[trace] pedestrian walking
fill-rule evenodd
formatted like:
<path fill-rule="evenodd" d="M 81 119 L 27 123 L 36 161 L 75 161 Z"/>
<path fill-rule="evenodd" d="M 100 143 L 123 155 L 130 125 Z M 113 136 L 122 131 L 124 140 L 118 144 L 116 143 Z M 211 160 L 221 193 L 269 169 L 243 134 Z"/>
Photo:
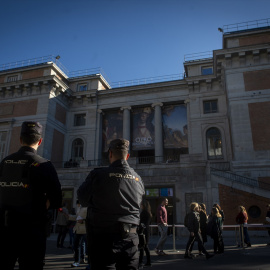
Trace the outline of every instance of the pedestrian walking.
<path fill-rule="evenodd" d="M 248 246 L 246 247 L 251 247 L 250 238 L 248 232 L 248 228 L 244 225 L 247 225 L 248 219 L 248 215 L 244 206 L 239 206 L 239 212 L 237 216 L 236 215 L 236 220 L 237 224 L 238 224 L 242 225 L 244 237 L 244 243 Z M 241 243 L 243 242 L 242 239 L 242 231 L 240 234 L 241 239 Z"/>
<path fill-rule="evenodd" d="M 148 201 L 147 200 L 143 200 L 141 205 L 140 222 L 140 223 L 144 224 L 145 228 L 144 231 L 145 239 L 145 243 L 144 247 L 140 249 L 139 264 L 140 266 L 147 267 L 151 267 L 151 260 L 149 248 L 148 246 L 150 234 L 150 228 L 149 226 L 151 222 L 152 215 L 151 211 L 151 207 Z M 146 255 L 146 262 L 143 266 L 143 261 L 144 251 Z"/>
<path fill-rule="evenodd" d="M 79 201 L 77 199 L 77 211 L 75 216 L 70 214 L 69 219 L 72 220 L 76 220 L 76 223 L 74 227 L 74 235 L 75 233 L 74 239 L 74 243 L 73 247 L 74 251 L 74 262 L 70 265 L 73 267 L 78 267 L 80 264 L 87 263 L 85 255 L 86 255 L 86 227 L 85 222 L 87 214 L 87 209 L 86 207 L 82 207 Z"/>
<path fill-rule="evenodd" d="M 206 205 L 203 203 L 202 203 L 199 205 L 200 209 L 199 213 L 200 219 L 200 227 L 201 233 L 203 244 L 204 245 L 207 241 L 207 221 L 208 217 L 206 211 Z M 199 251 L 199 255 L 204 255 L 202 251 L 198 246 Z"/>
<path fill-rule="evenodd" d="M 225 219 L 225 215 L 223 210 L 222 210 L 220 205 L 216 203 L 212 206 L 216 208 L 217 208 L 222 218 L 222 229 L 223 231 L 223 226 Z"/>
<path fill-rule="evenodd" d="M 64 243 L 68 229 L 69 213 L 65 203 L 63 203 L 62 207 L 58 209 L 56 224 L 58 232 L 57 243 L 57 248 L 65 248 Z"/>
<path fill-rule="evenodd" d="M 166 254 L 163 249 L 164 247 L 164 245 L 167 239 L 168 228 L 167 217 L 167 211 L 166 207 L 168 204 L 168 200 L 167 198 L 163 198 L 161 199 L 161 203 L 159 206 L 157 210 L 157 219 L 158 229 L 160 234 L 160 238 L 155 249 L 156 254 L 159 255 L 166 255 Z"/>
<path fill-rule="evenodd" d="M 201 238 L 200 224 L 199 207 L 198 203 L 194 202 L 190 204 L 190 212 L 187 217 L 188 218 L 187 223 L 187 227 L 190 233 L 188 241 L 186 247 L 184 258 L 188 259 L 192 259 L 193 257 L 191 253 L 192 251 L 195 240 L 198 242 L 199 250 L 201 250 L 205 255 L 207 260 L 214 256 L 213 255 L 208 253 L 203 244 L 202 237 Z"/>
<path fill-rule="evenodd" d="M 129 141 L 124 139 L 115 139 L 110 142 L 109 147 L 108 154 L 110 166 L 92 170 L 84 182 L 79 188 L 77 194 L 79 200 L 83 206 L 88 206 L 87 225 L 88 255 L 90 259 L 91 270 L 116 269 L 134 270 L 138 268 L 139 260 L 138 246 L 139 242 L 137 231 L 137 227 L 140 222 L 140 206 L 144 192 L 144 185 L 141 178 L 129 165 L 127 161 L 129 157 Z"/>
<path fill-rule="evenodd" d="M 17 152 L 10 155 L 3 159 L 0 165 L 0 240 L 1 238 L 0 253 L 1 269 L 9 270 L 14 269 L 17 259 L 18 261 L 20 270 L 29 270 L 33 269 L 38 270 L 43 269 L 43 261 L 46 249 L 46 239 L 48 224 L 48 209 L 56 209 L 60 207 L 62 199 L 61 186 L 56 171 L 51 162 L 38 155 L 37 151 L 42 142 L 42 127 L 40 123 L 36 122 L 23 122 L 21 128 L 20 139 L 21 147 Z"/>
<path fill-rule="evenodd" d="M 221 254 L 219 253 L 224 253 L 224 246 L 222 232 L 222 228 L 223 224 L 222 220 L 222 216 L 219 212 L 218 208 L 217 207 L 213 207 L 211 213 L 211 238 L 213 239 L 214 243 L 214 253 Z"/>
<path fill-rule="evenodd" d="M 68 229 L 69 239 L 69 244 L 68 248 L 72 249 L 73 251 L 74 237 L 74 227 L 76 224 L 76 220 L 70 220 L 70 218 L 67 225 Z M 76 216 L 76 213 L 75 208 L 72 208 L 70 214 L 72 216 Z"/>

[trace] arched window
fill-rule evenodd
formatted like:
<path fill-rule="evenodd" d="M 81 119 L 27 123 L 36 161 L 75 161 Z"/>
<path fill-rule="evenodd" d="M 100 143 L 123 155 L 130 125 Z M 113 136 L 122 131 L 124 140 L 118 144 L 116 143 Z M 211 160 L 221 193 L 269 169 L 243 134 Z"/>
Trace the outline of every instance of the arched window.
<path fill-rule="evenodd" d="M 208 159 L 221 159 L 223 158 L 222 147 L 222 143 L 220 131 L 216 128 L 209 128 L 206 133 L 207 147 L 208 155 Z"/>
<path fill-rule="evenodd" d="M 77 138 L 77 139 L 74 140 L 72 144 L 72 160 L 75 161 L 79 161 L 81 160 L 83 156 L 83 152 L 84 144 L 82 139 Z"/>

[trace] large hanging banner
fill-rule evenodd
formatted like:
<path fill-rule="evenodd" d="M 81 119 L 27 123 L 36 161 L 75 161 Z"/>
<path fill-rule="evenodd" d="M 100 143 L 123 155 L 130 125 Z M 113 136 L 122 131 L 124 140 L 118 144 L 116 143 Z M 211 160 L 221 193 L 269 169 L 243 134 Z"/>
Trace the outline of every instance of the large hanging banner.
<path fill-rule="evenodd" d="M 181 104 L 177 105 L 168 105 L 163 107 L 163 120 L 164 144 L 164 148 L 188 148 L 188 135 L 187 116 L 187 112 L 186 105 L 184 104 Z"/>
<path fill-rule="evenodd" d="M 150 107 L 144 107 L 142 108 L 134 108 L 133 111 L 132 115 L 133 119 L 132 146 L 132 150 L 139 150 L 154 149 L 154 110 Z"/>
<path fill-rule="evenodd" d="M 108 147 L 111 141 L 117 138 L 122 138 L 123 136 L 123 113 L 120 109 L 119 111 L 111 111 L 105 112 L 103 116 L 102 133 L 102 149 L 103 153 L 108 151 Z"/>

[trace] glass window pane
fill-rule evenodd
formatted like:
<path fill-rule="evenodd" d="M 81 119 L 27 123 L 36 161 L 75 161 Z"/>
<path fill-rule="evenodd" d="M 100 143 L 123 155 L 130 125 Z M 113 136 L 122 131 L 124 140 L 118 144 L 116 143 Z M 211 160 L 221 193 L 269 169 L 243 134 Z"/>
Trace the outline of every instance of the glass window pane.
<path fill-rule="evenodd" d="M 204 101 L 203 104 L 204 111 L 205 115 L 207 113 L 214 113 L 218 112 L 218 107 L 217 100 L 207 100 L 209 101 Z"/>
<path fill-rule="evenodd" d="M 213 74 L 213 68 L 211 67 L 202 67 L 201 72 L 202 70 L 202 75 L 209 75 Z"/>
<path fill-rule="evenodd" d="M 222 158 L 223 154 L 222 153 L 222 144 L 221 135 L 218 129 L 216 128 L 211 128 L 207 131 L 206 135 L 208 158 L 213 159 L 217 159 Z"/>
<path fill-rule="evenodd" d="M 211 109 L 210 102 L 204 102 L 204 113 L 210 113 L 211 111 Z"/>
<path fill-rule="evenodd" d="M 74 126 L 81 126 L 85 125 L 86 121 L 86 114 L 78 114 L 74 116 Z"/>
<path fill-rule="evenodd" d="M 211 102 L 212 112 L 217 112 L 217 102 L 213 101 Z"/>

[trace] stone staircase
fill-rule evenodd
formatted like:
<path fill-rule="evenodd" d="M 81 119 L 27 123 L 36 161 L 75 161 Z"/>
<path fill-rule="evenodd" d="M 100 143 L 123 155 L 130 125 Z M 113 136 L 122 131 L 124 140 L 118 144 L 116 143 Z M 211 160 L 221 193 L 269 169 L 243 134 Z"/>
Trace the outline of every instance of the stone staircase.
<path fill-rule="evenodd" d="M 250 178 L 240 175 L 239 175 L 234 172 L 225 170 L 221 170 L 211 167 L 210 166 L 210 171 L 211 181 L 237 189 L 247 192 L 255 194 L 266 198 L 270 198 L 270 184 L 266 183 L 262 183 L 255 179 Z"/>

